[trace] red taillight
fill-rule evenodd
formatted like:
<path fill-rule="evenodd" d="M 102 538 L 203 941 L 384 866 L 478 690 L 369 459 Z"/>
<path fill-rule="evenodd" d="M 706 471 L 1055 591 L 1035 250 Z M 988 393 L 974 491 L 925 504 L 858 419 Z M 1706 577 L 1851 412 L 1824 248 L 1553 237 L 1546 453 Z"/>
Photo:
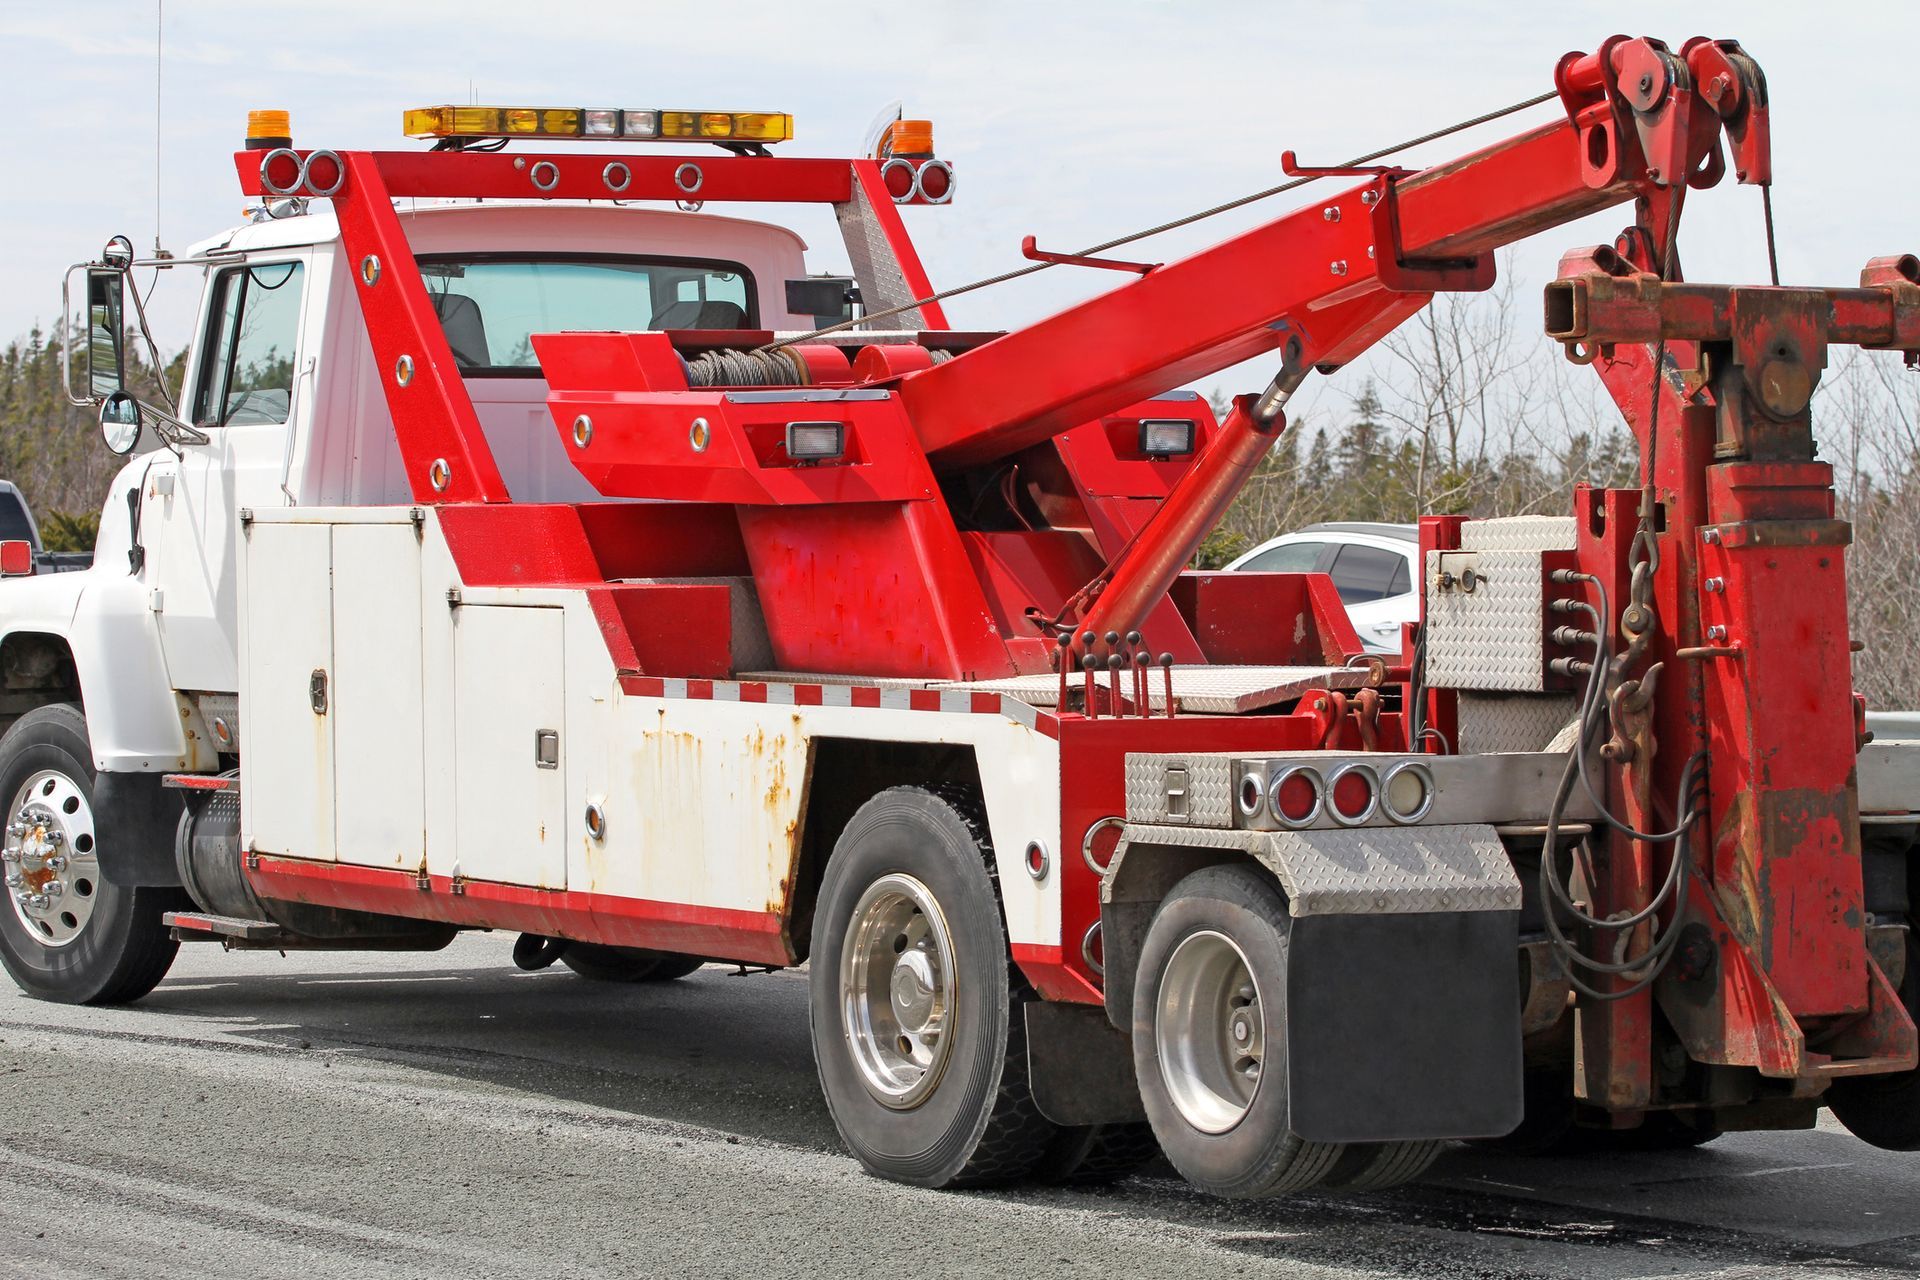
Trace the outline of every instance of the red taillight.
<path fill-rule="evenodd" d="M 0 540 L 0 577 L 32 576 L 36 569 L 32 544 L 25 540 Z"/>
<path fill-rule="evenodd" d="M 1352 763 L 1337 769 L 1330 782 L 1330 808 L 1336 821 L 1349 825 L 1364 823 L 1374 816 L 1378 801 L 1378 779 L 1371 767 L 1360 763 Z"/>
<path fill-rule="evenodd" d="M 916 180 L 915 168 L 909 161 L 897 158 L 886 161 L 881 167 L 881 176 L 890 196 L 897 202 L 909 199 L 915 190 Z"/>
<path fill-rule="evenodd" d="M 1286 826 L 1301 827 L 1308 825 L 1318 817 L 1322 804 L 1322 786 L 1318 773 L 1309 767 L 1297 766 L 1280 774 L 1270 783 L 1269 801 L 1276 819 Z"/>
<path fill-rule="evenodd" d="M 918 172 L 917 182 L 921 195 L 931 203 L 943 203 L 950 197 L 952 186 L 952 172 L 943 162 L 931 161 L 921 166 Z"/>

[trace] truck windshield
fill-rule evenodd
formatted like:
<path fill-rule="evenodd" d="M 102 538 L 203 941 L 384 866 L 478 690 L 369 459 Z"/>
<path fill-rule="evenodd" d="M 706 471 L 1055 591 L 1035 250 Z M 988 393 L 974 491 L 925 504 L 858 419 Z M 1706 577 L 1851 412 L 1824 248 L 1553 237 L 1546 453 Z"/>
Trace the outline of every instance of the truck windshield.
<path fill-rule="evenodd" d="M 419 267 L 460 371 L 468 375 L 538 376 L 538 362 L 530 341 L 532 334 L 577 331 L 688 329 L 736 329 L 752 327 L 757 309 L 752 276 L 739 264 L 675 259 L 549 255 L 421 258 Z"/>

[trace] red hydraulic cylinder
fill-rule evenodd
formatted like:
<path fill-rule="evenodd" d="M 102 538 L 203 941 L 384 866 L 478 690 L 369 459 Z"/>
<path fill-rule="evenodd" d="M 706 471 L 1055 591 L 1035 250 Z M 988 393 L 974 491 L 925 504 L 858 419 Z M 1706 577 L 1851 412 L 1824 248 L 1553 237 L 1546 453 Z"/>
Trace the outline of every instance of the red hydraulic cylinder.
<path fill-rule="evenodd" d="M 1083 628 L 1101 636 L 1110 631 L 1125 635 L 1138 629 L 1154 606 L 1163 599 L 1202 541 L 1232 503 L 1250 473 L 1271 448 L 1286 423 L 1281 409 L 1308 372 L 1300 362 L 1302 346 L 1297 338 L 1287 344 L 1288 363 L 1264 394 L 1238 397 L 1212 445 L 1174 487 L 1161 506 L 1122 551 L 1085 618 Z"/>

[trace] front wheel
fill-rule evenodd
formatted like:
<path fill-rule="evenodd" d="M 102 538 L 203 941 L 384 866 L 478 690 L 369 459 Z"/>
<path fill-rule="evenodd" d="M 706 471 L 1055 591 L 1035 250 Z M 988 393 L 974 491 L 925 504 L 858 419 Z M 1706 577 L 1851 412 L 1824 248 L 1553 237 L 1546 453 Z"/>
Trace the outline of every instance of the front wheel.
<path fill-rule="evenodd" d="M 1136 1070 L 1148 1119 L 1169 1161 L 1198 1189 L 1229 1198 L 1259 1198 L 1308 1189 L 1334 1172 L 1344 1145 L 1308 1142 L 1291 1131 L 1286 1058 L 1286 994 L 1290 919 L 1285 899 L 1270 875 L 1243 865 L 1202 868 L 1179 882 L 1159 907 L 1141 949 L 1133 1010 L 1133 1041 Z"/>
<path fill-rule="evenodd" d="M 867 802 L 850 821 L 836 844 L 821 884 L 812 940 L 809 1004 L 813 1049 L 826 1101 L 843 1140 L 867 1169 L 884 1177 L 926 1187 L 985 1186 L 1025 1177 L 1038 1166 L 1059 1130 L 1039 1115 L 1028 1086 L 1022 1002 L 1029 996 L 1012 969 L 984 832 L 960 799 L 914 787 L 896 787 Z"/>
<path fill-rule="evenodd" d="M 26 713 L 0 739 L 0 802 L 5 802 L 5 841 L 0 851 L 8 901 L 0 909 L 0 962 L 24 992 L 36 998 L 75 1004 L 106 1004 L 132 1001 L 150 992 L 168 971 L 178 947 L 161 920 L 163 912 L 190 906 L 180 890 L 118 887 L 99 875 L 97 841 L 112 835 L 96 831 L 92 805 L 94 770 L 85 720 L 78 707 L 57 703 Z"/>

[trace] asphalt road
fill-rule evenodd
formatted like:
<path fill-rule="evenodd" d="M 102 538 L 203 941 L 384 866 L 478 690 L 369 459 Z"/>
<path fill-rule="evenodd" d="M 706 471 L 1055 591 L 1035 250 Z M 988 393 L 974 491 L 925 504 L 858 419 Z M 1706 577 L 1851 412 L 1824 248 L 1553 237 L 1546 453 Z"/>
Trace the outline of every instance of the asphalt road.
<path fill-rule="evenodd" d="M 936 1194 L 868 1178 L 840 1149 L 817 1090 L 806 1035 L 804 979 L 794 973 L 736 978 L 715 967 L 667 987 L 608 987 L 556 970 L 522 975 L 508 965 L 509 937 L 478 935 L 431 956 L 230 954 L 189 946 L 166 984 L 131 1010 L 73 1009 L 0 993 L 0 1274 L 57 1277 L 753 1276 L 762 1280 L 813 1275 L 1589 1277 L 1920 1274 L 1920 1158 L 1877 1153 L 1838 1130 L 1728 1137 L 1700 1151 L 1658 1155 L 1515 1160 L 1459 1148 L 1419 1184 L 1388 1193 L 1229 1205 L 1197 1195 L 1169 1175 L 1148 1173 L 1108 1189 Z"/>

